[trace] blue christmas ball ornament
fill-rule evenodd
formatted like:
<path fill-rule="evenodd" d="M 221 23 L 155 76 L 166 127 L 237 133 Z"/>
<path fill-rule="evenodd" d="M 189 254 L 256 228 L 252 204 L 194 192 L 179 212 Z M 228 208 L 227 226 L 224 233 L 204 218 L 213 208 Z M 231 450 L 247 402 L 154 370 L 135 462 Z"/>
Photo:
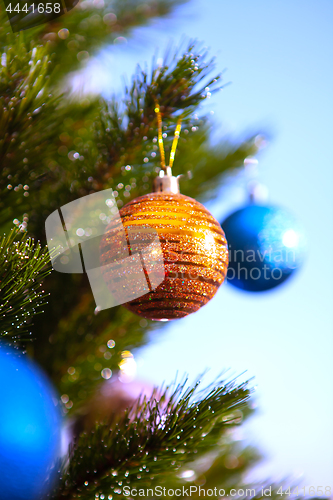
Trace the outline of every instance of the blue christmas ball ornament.
<path fill-rule="evenodd" d="M 266 291 L 276 287 L 289 278 L 301 265 L 305 252 L 305 239 L 303 231 L 293 216 L 286 210 L 270 206 L 263 206 L 255 204 L 251 204 L 229 215 L 221 225 L 225 233 L 229 250 L 229 265 L 227 275 L 227 281 L 236 287 L 245 291 L 256 292 Z"/>
<path fill-rule="evenodd" d="M 61 417 L 57 397 L 52 387 L 40 369 L 23 355 L 0 342 L 0 500 L 36 500 L 43 499 L 54 485 L 58 458 L 60 453 L 61 431 Z"/>

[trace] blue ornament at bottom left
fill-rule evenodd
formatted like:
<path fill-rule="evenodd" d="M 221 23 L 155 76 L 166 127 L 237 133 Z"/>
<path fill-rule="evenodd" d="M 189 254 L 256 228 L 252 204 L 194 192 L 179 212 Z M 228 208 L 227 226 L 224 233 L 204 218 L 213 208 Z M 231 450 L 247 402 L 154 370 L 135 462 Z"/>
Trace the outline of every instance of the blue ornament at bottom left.
<path fill-rule="evenodd" d="M 56 393 L 48 380 L 41 370 L 23 354 L 0 343 L 0 500 L 38 500 L 43 499 L 54 485 L 58 459 L 60 455 L 61 433 L 61 415 L 60 406 Z"/>

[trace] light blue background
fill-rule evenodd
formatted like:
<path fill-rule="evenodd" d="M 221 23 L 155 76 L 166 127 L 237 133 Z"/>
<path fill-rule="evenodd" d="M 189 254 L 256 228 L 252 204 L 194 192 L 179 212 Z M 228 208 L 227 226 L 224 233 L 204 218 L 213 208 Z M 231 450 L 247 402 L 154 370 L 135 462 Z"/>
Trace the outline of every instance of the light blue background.
<path fill-rule="evenodd" d="M 157 46 L 162 52 L 171 37 L 177 45 L 182 34 L 204 41 L 217 58 L 217 71 L 227 68 L 224 80 L 234 82 L 210 99 L 206 109 L 215 111 L 216 137 L 226 132 L 237 137 L 248 131 L 269 130 L 273 138 L 268 146 L 260 155 L 260 178 L 269 187 L 271 201 L 291 210 L 303 223 L 309 239 L 309 254 L 305 265 L 298 275 L 284 286 L 270 293 L 255 295 L 243 293 L 224 284 L 213 300 L 198 313 L 173 324 L 166 330 L 154 333 L 151 344 L 138 353 L 138 377 L 156 383 L 172 380 L 177 372 L 188 372 L 192 380 L 207 367 L 212 368 L 206 378 L 207 382 L 229 366 L 233 375 L 247 370 L 247 377 L 255 376 L 258 413 L 244 429 L 244 438 L 261 448 L 268 457 L 253 477 L 260 479 L 289 477 L 294 479 L 304 472 L 303 485 L 333 486 L 333 382 L 332 259 L 333 237 L 332 227 L 333 47 L 333 3 L 329 1 L 289 0 L 232 0 L 191 0 L 166 19 L 154 21 L 149 29 L 138 28 L 125 47 L 110 47 L 89 65 L 85 78 L 88 86 L 105 93 L 120 89 L 122 73 L 130 77 L 137 63 L 150 62 Z M 244 201 L 245 194 L 237 181 L 222 191 L 219 200 L 208 207 L 219 220 Z"/>

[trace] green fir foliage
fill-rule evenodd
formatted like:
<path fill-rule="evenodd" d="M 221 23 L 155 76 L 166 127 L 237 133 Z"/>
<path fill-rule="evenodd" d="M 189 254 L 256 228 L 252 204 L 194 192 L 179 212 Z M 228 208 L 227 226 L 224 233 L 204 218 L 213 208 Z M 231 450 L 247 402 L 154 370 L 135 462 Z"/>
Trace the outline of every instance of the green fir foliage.
<path fill-rule="evenodd" d="M 183 115 L 183 126 L 173 172 L 182 176 L 181 191 L 202 201 L 216 196 L 224 174 L 241 167 L 246 157 L 256 154 L 259 145 L 255 134 L 233 141 L 222 138 L 218 146 L 213 147 L 210 140 L 213 124 L 201 109 L 202 102 L 221 87 L 220 76 L 213 74 L 214 63 L 200 45 L 194 42 L 167 54 L 161 66 L 154 61 L 150 70 L 138 68 L 122 99 L 112 98 L 108 101 L 96 96 L 74 96 L 67 90 L 69 72 L 83 68 L 86 62 L 104 43 L 117 44 L 136 26 L 144 24 L 155 17 L 169 14 L 179 2 L 172 0 L 100 0 L 84 0 L 69 13 L 47 24 L 13 35 L 3 8 L 0 12 L 0 235 L 0 290 L 1 339 L 18 342 L 24 348 L 31 336 L 35 341 L 28 351 L 49 375 L 65 403 L 63 410 L 69 419 L 76 420 L 81 410 L 104 382 L 102 374 L 105 368 L 116 374 L 124 352 L 144 346 L 157 324 L 138 317 L 121 307 L 99 312 L 95 310 L 95 304 L 86 275 L 51 272 L 45 237 L 45 220 L 50 213 L 73 200 L 110 187 L 117 191 L 118 208 L 136 197 L 150 192 L 153 179 L 160 169 L 155 104 L 159 102 L 162 112 L 167 158 L 178 116 Z M 121 481 L 139 485 L 156 484 L 157 480 L 170 485 L 179 485 L 181 469 L 191 467 L 199 479 L 203 473 L 197 457 L 206 458 L 205 479 L 210 483 L 225 481 L 229 488 L 238 483 L 242 474 L 258 457 L 253 450 L 240 448 L 228 431 L 250 413 L 248 401 L 250 393 L 248 386 L 222 382 L 209 393 L 201 394 L 180 384 L 175 390 L 156 390 L 150 401 L 142 400 L 112 422 L 99 422 L 93 431 L 83 430 L 63 465 L 61 482 L 54 493 L 54 498 L 94 498 L 96 493 L 115 491 Z M 167 330 L 158 325 L 155 335 L 165 334 Z M 236 467 L 229 467 L 233 456 L 238 456 Z"/>
<path fill-rule="evenodd" d="M 92 498 L 93 494 L 106 497 L 116 494 L 124 498 L 123 487 L 128 484 L 132 488 L 143 488 L 152 487 L 156 484 L 163 485 L 183 467 L 214 449 L 219 438 L 231 427 L 240 423 L 242 419 L 241 409 L 246 406 L 250 393 L 246 383 L 238 386 L 233 381 L 228 383 L 220 381 L 218 386 L 200 394 L 196 394 L 199 382 L 189 389 L 184 382 L 171 391 L 168 387 L 162 394 L 157 389 L 149 399 L 143 398 L 110 426 L 107 422 L 96 425 L 95 429 L 87 435 L 84 431 L 71 451 L 70 462 L 64 465 L 61 487 L 57 491 L 56 498 L 70 499 L 76 497 L 84 499 Z"/>
<path fill-rule="evenodd" d="M 31 334 L 32 318 L 37 314 L 43 312 L 42 307 L 46 302 L 46 295 L 43 289 L 41 281 L 51 272 L 49 253 L 44 249 L 24 232 L 24 225 L 21 229 L 15 229 L 7 236 L 0 237 L 0 319 L 1 325 L 0 338 L 16 343 L 26 341 Z"/>

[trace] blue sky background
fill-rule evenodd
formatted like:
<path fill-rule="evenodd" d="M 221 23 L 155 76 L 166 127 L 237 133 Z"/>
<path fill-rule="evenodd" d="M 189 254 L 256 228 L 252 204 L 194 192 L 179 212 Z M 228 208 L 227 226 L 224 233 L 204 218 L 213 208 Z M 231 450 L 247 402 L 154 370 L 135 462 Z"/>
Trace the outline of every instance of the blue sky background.
<path fill-rule="evenodd" d="M 111 46 L 101 52 L 98 58 L 91 62 L 85 74 L 86 85 L 105 94 L 122 89 L 121 75 L 131 76 L 137 63 L 150 62 L 156 48 L 160 48 L 160 56 L 171 38 L 178 45 L 182 35 L 202 40 L 216 57 L 218 71 L 226 69 L 225 80 L 233 83 L 214 96 L 206 105 L 206 110 L 215 110 L 216 138 L 226 133 L 237 138 L 246 132 L 267 129 L 272 136 L 270 143 L 260 155 L 260 178 L 269 188 L 271 201 L 292 211 L 303 222 L 309 242 L 308 257 L 303 269 L 292 279 L 275 291 L 256 295 L 240 292 L 225 283 L 212 301 L 197 313 L 154 333 L 150 344 L 138 353 L 138 378 L 158 383 L 172 380 L 177 372 L 188 372 L 192 380 L 208 366 L 207 383 L 226 367 L 234 375 L 247 370 L 246 377 L 255 377 L 258 413 L 246 426 L 243 434 L 247 441 L 260 447 L 267 457 L 254 476 L 259 479 L 303 476 L 303 485 L 333 486 L 333 320 L 332 316 L 333 280 L 332 250 L 333 246 L 332 174 L 333 100 L 333 5 L 332 1 L 286 0 L 273 1 L 261 0 L 210 0 L 191 0 L 166 19 L 154 21 L 149 28 L 137 28 L 126 46 Z M 220 221 L 245 201 L 245 192 L 236 181 L 221 191 L 221 196 L 208 207 Z"/>

